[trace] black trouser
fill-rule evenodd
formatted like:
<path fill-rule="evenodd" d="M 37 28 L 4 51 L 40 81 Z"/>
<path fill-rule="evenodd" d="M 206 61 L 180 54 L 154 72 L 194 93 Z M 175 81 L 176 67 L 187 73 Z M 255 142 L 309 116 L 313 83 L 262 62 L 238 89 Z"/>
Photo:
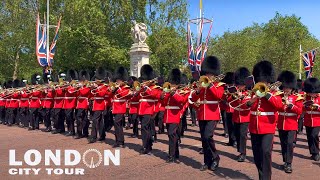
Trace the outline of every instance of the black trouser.
<path fill-rule="evenodd" d="M 0 122 L 4 123 L 5 121 L 5 110 L 6 110 L 4 106 L 0 106 Z"/>
<path fill-rule="evenodd" d="M 30 110 L 30 127 L 37 129 L 39 129 L 39 108 L 29 108 Z"/>
<path fill-rule="evenodd" d="M 91 136 L 93 139 L 97 139 L 97 135 L 99 132 L 99 137 L 101 138 L 105 138 L 106 134 L 105 133 L 103 117 L 103 111 L 93 111 L 92 122 L 93 120 L 92 127 Z"/>
<path fill-rule="evenodd" d="M 187 110 L 185 110 L 181 118 L 181 122 L 180 125 L 181 123 L 180 129 L 181 127 L 180 131 L 180 135 L 183 136 L 184 135 L 184 131 L 187 130 Z"/>
<path fill-rule="evenodd" d="M 52 109 L 48 108 L 44 108 L 40 111 L 42 118 L 43 116 L 44 122 L 44 124 L 46 128 L 51 129 L 51 119 Z"/>
<path fill-rule="evenodd" d="M 155 119 L 157 115 L 157 113 L 153 114 L 151 117 L 151 122 L 150 120 L 151 126 L 151 135 L 155 137 L 156 137 L 156 130 L 155 125 L 156 127 L 155 120 Z"/>
<path fill-rule="evenodd" d="M 164 111 L 159 111 L 158 116 L 158 128 L 161 133 L 165 132 L 164 131 L 164 125 L 163 121 L 164 115 Z"/>
<path fill-rule="evenodd" d="M 295 137 L 296 131 L 289 131 L 279 130 L 279 136 L 281 144 L 281 148 L 283 160 L 283 162 L 291 164 L 293 159 L 293 148 L 294 150 L 293 144 Z"/>
<path fill-rule="evenodd" d="M 106 132 L 109 132 L 112 128 L 114 124 L 113 117 L 113 115 L 110 107 L 108 107 L 103 113 L 104 115 L 103 120 L 104 118 L 104 123 Z"/>
<path fill-rule="evenodd" d="M 219 156 L 216 149 L 214 140 L 213 138 L 214 130 L 216 126 L 219 121 L 206 120 L 202 120 L 198 122 L 200 123 L 199 124 L 201 137 L 202 145 L 204 156 L 204 164 L 205 164 L 210 167 L 211 166 L 214 159 L 218 159 L 219 157 Z"/>
<path fill-rule="evenodd" d="M 77 127 L 77 132 L 78 136 L 83 136 L 81 135 L 88 136 L 88 130 L 90 123 L 88 119 L 88 110 L 86 109 L 77 109 L 76 119 Z"/>
<path fill-rule="evenodd" d="M 25 107 L 23 107 L 19 109 L 19 116 L 21 124 L 25 127 L 28 127 L 29 126 L 30 116 L 29 108 Z"/>
<path fill-rule="evenodd" d="M 133 134 L 137 136 L 139 135 L 138 128 L 139 122 L 138 115 L 136 114 L 129 114 L 129 118 L 133 125 Z"/>
<path fill-rule="evenodd" d="M 299 116 L 298 123 L 298 132 L 302 132 L 303 130 L 303 124 L 304 116 L 304 112 Z"/>
<path fill-rule="evenodd" d="M 75 134 L 75 130 L 74 123 L 75 122 L 74 109 L 65 109 L 66 121 L 68 131 L 74 134 Z"/>
<path fill-rule="evenodd" d="M 226 123 L 228 131 L 229 137 L 229 144 L 233 144 L 236 140 L 234 132 L 234 127 L 232 119 L 232 113 L 226 112 Z"/>
<path fill-rule="evenodd" d="M 271 179 L 272 171 L 272 165 L 271 167 L 272 160 L 272 156 L 273 140 L 274 134 L 251 134 L 251 141 L 255 164 L 258 170 L 260 180 L 269 180 Z"/>
<path fill-rule="evenodd" d="M 319 154 L 319 135 L 320 127 L 308 127 L 306 126 L 307 137 L 308 143 L 310 154 L 315 155 Z"/>
<path fill-rule="evenodd" d="M 123 122 L 124 114 L 115 114 L 114 123 L 115 134 L 116 144 L 122 145 L 124 144 L 124 140 L 123 125 L 122 120 Z"/>
<path fill-rule="evenodd" d="M 191 106 L 189 107 L 191 116 L 192 124 L 196 125 L 196 110 L 192 107 Z"/>
<path fill-rule="evenodd" d="M 57 108 L 59 109 L 54 109 L 54 128 L 58 131 L 65 132 L 65 127 L 64 123 L 65 117 L 65 113 L 64 109 Z"/>
<path fill-rule="evenodd" d="M 227 121 L 226 112 L 227 111 L 223 110 L 221 112 L 222 123 L 223 121 L 224 134 L 228 134 L 228 130 Z"/>
<path fill-rule="evenodd" d="M 249 123 L 234 123 L 234 129 L 237 145 L 237 151 L 242 154 L 246 154 L 246 150 L 247 138 L 248 127 Z"/>
<path fill-rule="evenodd" d="M 143 146 L 145 149 L 151 151 L 152 149 L 152 142 L 151 125 L 151 115 L 142 115 L 139 117 L 141 121 L 141 131 Z"/>
<path fill-rule="evenodd" d="M 6 119 L 8 124 L 14 124 L 16 120 L 17 112 L 17 108 L 7 108 L 6 111 Z"/>
<path fill-rule="evenodd" d="M 169 141 L 169 157 L 172 158 L 179 158 L 179 153 L 178 134 L 178 124 L 166 124 L 168 133 Z"/>

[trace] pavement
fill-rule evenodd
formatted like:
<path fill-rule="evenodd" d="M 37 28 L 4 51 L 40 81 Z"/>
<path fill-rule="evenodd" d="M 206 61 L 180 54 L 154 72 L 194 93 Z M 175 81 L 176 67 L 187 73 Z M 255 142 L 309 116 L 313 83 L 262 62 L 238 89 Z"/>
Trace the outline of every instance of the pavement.
<path fill-rule="evenodd" d="M 113 132 L 108 132 L 105 141 L 89 144 L 86 138 L 77 140 L 60 134 L 54 134 L 37 131 L 30 131 L 15 126 L 11 127 L 0 125 L 0 174 L 1 179 L 106 179 L 110 180 L 131 179 L 152 179 L 156 180 L 161 179 L 174 179 L 178 180 L 199 179 L 258 179 L 258 174 L 253 159 L 250 140 L 248 140 L 247 149 L 247 160 L 241 163 L 236 161 L 238 153 L 235 148 L 224 145 L 228 141 L 223 135 L 223 129 L 222 124 L 218 124 L 214 137 L 220 156 L 220 167 L 215 172 L 209 171 L 200 172 L 199 169 L 203 162 L 203 155 L 198 153 L 201 144 L 200 140 L 199 127 L 191 127 L 189 124 L 181 143 L 180 148 L 180 164 L 172 163 L 166 163 L 168 148 L 168 136 L 165 134 L 158 135 L 158 142 L 154 144 L 152 155 L 140 155 L 139 151 L 141 147 L 142 140 L 137 138 L 131 138 L 132 129 L 125 130 L 125 148 L 120 148 L 120 166 L 116 166 L 111 162 L 109 166 L 104 166 L 102 162 L 98 167 L 90 169 L 81 162 L 76 166 L 65 166 L 62 161 L 62 166 L 45 166 L 44 153 L 45 150 L 77 150 L 82 154 L 89 149 L 95 149 L 102 153 L 106 150 L 115 151 L 112 147 L 115 138 Z M 281 165 L 283 164 L 282 159 L 278 133 L 275 135 L 273 152 L 272 157 L 272 179 L 319 179 L 320 162 L 311 161 L 305 133 L 298 135 L 298 141 L 294 151 L 293 170 L 293 174 L 287 174 L 282 170 Z M 23 160 L 25 152 L 30 149 L 35 149 L 42 153 L 42 160 L 40 164 L 33 167 L 26 165 Z M 84 175 L 68 175 L 64 173 L 61 175 L 48 175 L 44 168 L 68 168 L 84 168 Z M 41 168 L 38 175 L 31 174 L 27 175 L 10 175 L 8 170 L 12 168 Z M 20 167 L 14 166 L 9 166 L 9 149 L 16 149 L 16 160 L 22 160 L 24 164 Z M 62 159 L 65 155 L 62 153 Z"/>

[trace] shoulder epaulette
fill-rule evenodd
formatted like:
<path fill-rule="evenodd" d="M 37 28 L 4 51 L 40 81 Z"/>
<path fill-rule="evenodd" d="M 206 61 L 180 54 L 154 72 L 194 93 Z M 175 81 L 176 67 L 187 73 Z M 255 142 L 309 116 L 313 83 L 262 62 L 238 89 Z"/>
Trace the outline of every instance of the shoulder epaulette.
<path fill-rule="evenodd" d="M 276 91 L 274 94 L 274 96 L 277 96 L 283 94 L 283 91 Z"/>
<path fill-rule="evenodd" d="M 296 100 L 297 101 L 304 100 L 305 99 L 305 95 L 301 94 L 296 95 L 298 96 Z"/>
<path fill-rule="evenodd" d="M 220 81 L 217 85 L 217 87 L 219 87 L 223 85 L 225 85 L 225 83 L 221 82 Z"/>

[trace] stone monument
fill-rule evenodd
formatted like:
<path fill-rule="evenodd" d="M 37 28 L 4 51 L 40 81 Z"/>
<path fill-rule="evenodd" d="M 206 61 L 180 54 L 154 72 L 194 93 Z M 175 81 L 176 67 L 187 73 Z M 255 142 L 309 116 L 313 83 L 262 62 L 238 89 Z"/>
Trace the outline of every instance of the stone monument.
<path fill-rule="evenodd" d="M 130 75 L 132 76 L 139 77 L 140 75 L 140 71 L 141 67 L 145 64 L 149 64 L 150 49 L 149 48 L 145 41 L 146 41 L 147 37 L 147 26 L 143 23 L 138 23 L 135 21 L 133 21 L 133 25 L 134 25 L 131 29 L 132 36 L 135 43 L 131 46 L 129 54 L 130 54 Z"/>

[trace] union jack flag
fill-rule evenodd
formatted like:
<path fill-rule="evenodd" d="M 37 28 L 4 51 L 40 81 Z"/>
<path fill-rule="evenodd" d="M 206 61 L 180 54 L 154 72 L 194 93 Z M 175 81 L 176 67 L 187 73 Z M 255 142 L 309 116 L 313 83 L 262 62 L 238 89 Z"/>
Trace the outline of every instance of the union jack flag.
<path fill-rule="evenodd" d="M 196 62 L 197 70 L 199 71 L 201 70 L 201 66 L 202 50 L 202 37 L 203 23 L 203 19 L 201 19 L 198 33 L 197 45 L 196 52 Z"/>
<path fill-rule="evenodd" d="M 53 59 L 55 54 L 56 49 L 56 45 L 58 38 L 58 34 L 60 26 L 61 18 L 60 16 L 60 20 L 59 18 L 58 24 L 56 28 L 55 35 L 53 39 L 53 42 L 51 43 L 50 50 L 50 60 L 48 62 L 48 66 L 52 67 L 53 63 Z"/>
<path fill-rule="evenodd" d="M 306 78 L 308 78 L 312 77 L 312 72 L 315 60 L 316 54 L 316 50 L 313 50 L 309 52 L 303 54 L 303 61 L 305 69 L 306 74 Z"/>
<path fill-rule="evenodd" d="M 206 39 L 206 43 L 204 47 L 201 59 L 201 64 L 205 58 L 207 54 L 209 40 L 212 27 L 213 24 L 212 21 L 210 27 L 207 38 Z"/>
<path fill-rule="evenodd" d="M 188 41 L 188 63 L 192 72 L 196 71 L 195 66 L 195 57 L 193 44 L 192 40 L 191 29 L 190 31 L 190 26 L 188 23 L 188 37 L 187 35 Z"/>
<path fill-rule="evenodd" d="M 45 26 L 42 26 L 42 28 L 40 22 L 39 13 L 37 17 L 36 30 L 36 53 L 38 62 L 40 66 L 44 67 L 48 65 L 47 63 L 46 52 L 46 30 Z"/>

